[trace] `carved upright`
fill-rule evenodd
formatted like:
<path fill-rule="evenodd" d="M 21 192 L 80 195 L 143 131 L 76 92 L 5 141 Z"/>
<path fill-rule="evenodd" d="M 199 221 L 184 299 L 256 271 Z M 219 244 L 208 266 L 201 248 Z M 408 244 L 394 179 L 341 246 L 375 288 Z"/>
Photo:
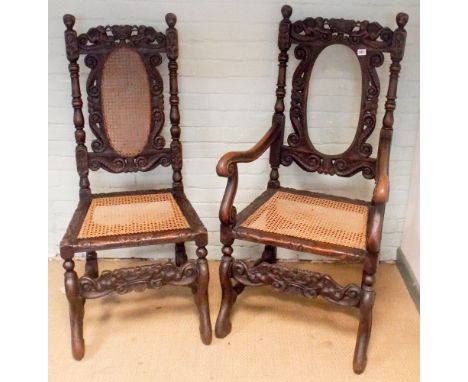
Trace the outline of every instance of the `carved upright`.
<path fill-rule="evenodd" d="M 65 42 L 72 88 L 73 121 L 75 129 L 77 171 L 79 176 L 79 203 L 60 246 L 61 255 L 64 260 L 66 294 L 69 302 L 73 357 L 79 360 L 84 356 L 83 321 L 85 299 L 103 297 L 110 293 L 120 294 L 162 287 L 167 284 L 191 287 L 199 311 L 200 333 L 203 342 L 209 345 L 212 336 L 207 291 L 209 276 L 206 258 L 207 231 L 184 194 L 182 180 L 182 146 L 180 140 L 180 120 L 177 75 L 178 41 L 175 14 L 166 14 L 168 29 L 162 33 L 149 26 L 124 25 L 98 26 L 78 35 L 74 29 L 75 17 L 67 14 L 63 19 L 66 27 Z M 104 170 L 113 173 L 149 171 L 157 167 L 170 165 L 173 169 L 173 188 L 167 189 L 101 194 L 92 194 L 88 177 L 89 171 Z M 175 260 L 128 268 L 99 272 L 97 250 L 158 244 L 174 242 Z M 163 91 L 163 80 L 157 68 L 167 55 L 169 69 L 171 142 L 168 146 L 161 133 L 165 123 Z M 83 114 L 78 59 L 84 55 L 84 63 L 90 70 L 86 83 L 90 130 L 95 135 L 88 149 L 84 130 L 85 120 Z M 85 274 L 80 278 L 75 271 L 74 255 L 79 252 L 86 252 Z M 186 241 L 195 241 L 197 260 L 188 261 L 185 245 Z"/>
<path fill-rule="evenodd" d="M 285 5 L 281 10 L 283 18 L 280 23 L 278 37 L 279 65 L 274 112 L 271 127 L 257 144 L 248 151 L 226 153 L 217 164 L 217 175 L 227 178 L 227 186 L 220 208 L 222 259 L 220 266 L 220 280 L 222 288 L 222 300 L 215 330 L 217 337 L 225 337 L 231 330 L 231 308 L 245 287 L 268 285 L 275 291 L 298 293 L 306 297 L 321 297 L 333 303 L 359 308 L 360 316 L 353 366 L 355 373 L 362 373 L 366 367 L 367 349 L 371 331 L 373 306 L 376 294 L 374 287 L 386 203 L 389 196 L 389 158 L 398 78 L 404 53 L 408 15 L 400 12 L 396 17 L 397 29 L 393 30 L 374 22 L 317 17 L 291 22 L 292 7 Z M 307 119 L 307 101 L 311 75 L 316 59 L 325 48 L 335 44 L 343 45 L 353 51 L 361 69 L 362 83 L 360 114 L 353 141 L 343 153 L 333 154 L 322 154 L 310 140 Z M 279 165 L 289 166 L 294 163 L 307 172 L 348 177 L 361 173 L 364 178 L 376 181 L 371 201 L 363 201 L 286 188 L 279 184 Z M 342 287 L 328 275 L 287 268 L 276 264 L 276 247 L 285 248 L 333 257 L 338 260 L 363 262 L 362 285 L 350 284 Z M 237 164 L 253 162 L 270 148 L 270 177 L 266 191 L 238 214 L 234 204 L 239 178 Z M 368 140 L 375 128 L 380 88 L 379 76 L 376 69 L 383 65 L 386 53 L 390 56 L 390 78 L 377 155 L 372 157 L 373 149 Z M 235 239 L 252 241 L 265 246 L 261 258 L 252 264 L 234 259 L 232 245 Z M 292 75 L 291 98 L 289 115 L 293 130 L 284 143 L 286 78 L 289 48 L 293 45 L 294 56 L 299 61 Z"/>

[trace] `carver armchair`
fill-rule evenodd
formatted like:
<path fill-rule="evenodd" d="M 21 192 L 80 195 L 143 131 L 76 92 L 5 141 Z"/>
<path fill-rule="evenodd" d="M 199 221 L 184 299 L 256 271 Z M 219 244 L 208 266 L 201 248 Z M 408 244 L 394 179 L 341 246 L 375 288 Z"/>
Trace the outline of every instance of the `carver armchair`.
<path fill-rule="evenodd" d="M 291 23 L 292 8 L 285 5 L 282 9 L 283 20 L 279 24 L 278 44 L 280 52 L 275 107 L 271 127 L 257 144 L 248 151 L 226 153 L 217 164 L 217 174 L 228 179 L 219 214 L 221 225 L 222 259 L 219 272 L 222 289 L 222 301 L 215 329 L 217 337 L 225 337 L 231 330 L 231 311 L 233 305 L 246 286 L 270 285 L 274 290 L 299 293 L 307 297 L 322 297 L 334 303 L 359 308 L 360 316 L 353 366 L 355 373 L 361 373 L 365 369 L 372 322 L 372 310 L 376 294 L 374 288 L 384 217 L 385 206 L 389 196 L 389 158 L 393 129 L 393 118 L 400 65 L 404 53 L 408 15 L 400 13 L 396 16 L 397 28 L 392 30 L 374 22 L 337 19 L 309 18 Z M 347 150 L 337 155 L 323 154 L 314 146 L 308 134 L 307 115 L 308 89 L 312 68 L 320 52 L 332 44 L 342 44 L 354 52 L 361 68 L 362 78 L 362 94 L 359 121 L 354 139 Z M 290 166 L 293 162 L 307 172 L 350 177 L 360 173 L 367 179 L 375 181 L 375 188 L 370 202 L 281 187 L 279 179 L 279 165 Z M 360 261 L 363 265 L 361 285 L 351 284 L 342 287 L 328 275 L 280 266 L 276 262 L 276 247 L 285 248 L 327 256 L 343 261 Z M 238 163 L 250 163 L 259 157 L 269 149 L 270 177 L 266 191 L 238 214 L 234 205 L 238 182 Z M 371 158 L 372 146 L 366 141 L 375 128 L 380 84 L 376 68 L 384 64 L 384 54 L 389 54 L 391 62 L 389 83 L 377 155 Z M 284 144 L 286 77 L 288 51 L 295 44 L 294 55 L 299 60 L 292 79 L 290 116 L 293 132 Z M 245 240 L 265 245 L 261 259 L 252 264 L 234 259 L 232 246 L 235 239 Z"/>
<path fill-rule="evenodd" d="M 192 287 L 199 313 L 201 338 L 206 345 L 212 341 L 207 291 L 209 276 L 206 258 L 207 231 L 184 194 L 181 171 L 182 167 L 182 150 L 180 141 L 178 84 L 177 79 L 178 38 L 175 14 L 166 14 L 168 28 L 164 34 L 148 26 L 118 25 L 92 28 L 86 33 L 78 35 L 73 28 L 76 19 L 71 15 L 64 15 L 66 52 L 69 63 L 72 92 L 73 120 L 75 128 L 77 170 L 79 177 L 79 203 L 60 246 L 60 254 L 64 261 L 66 294 L 69 304 L 73 357 L 79 360 L 84 356 L 83 321 L 85 300 L 104 296 L 114 292 L 119 294 L 159 287 L 168 284 Z M 89 172 L 101 169 L 113 173 L 149 171 L 159 166 L 172 166 L 172 188 L 102 194 L 92 194 L 88 177 Z M 115 248 L 144 246 L 174 242 L 175 261 L 158 261 L 149 265 L 99 272 L 96 251 Z M 171 142 L 168 148 L 161 133 L 165 121 L 162 78 L 157 68 L 163 62 L 163 55 L 167 56 L 169 69 Z M 85 54 L 84 63 L 90 70 L 86 84 L 89 114 L 89 126 L 95 137 L 91 144 L 92 152 L 87 149 L 79 77 L 79 57 Z M 85 275 L 78 277 L 73 259 L 77 252 L 86 252 Z M 195 241 L 198 260 L 188 261 L 184 242 Z"/>

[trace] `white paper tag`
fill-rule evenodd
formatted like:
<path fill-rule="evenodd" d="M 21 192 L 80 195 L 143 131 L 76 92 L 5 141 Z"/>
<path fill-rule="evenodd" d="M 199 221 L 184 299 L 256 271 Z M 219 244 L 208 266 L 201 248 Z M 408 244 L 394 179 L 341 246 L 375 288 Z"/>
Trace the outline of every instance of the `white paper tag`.
<path fill-rule="evenodd" d="M 366 49 L 358 49 L 357 51 L 357 55 L 360 56 L 365 56 L 367 52 L 366 53 Z"/>

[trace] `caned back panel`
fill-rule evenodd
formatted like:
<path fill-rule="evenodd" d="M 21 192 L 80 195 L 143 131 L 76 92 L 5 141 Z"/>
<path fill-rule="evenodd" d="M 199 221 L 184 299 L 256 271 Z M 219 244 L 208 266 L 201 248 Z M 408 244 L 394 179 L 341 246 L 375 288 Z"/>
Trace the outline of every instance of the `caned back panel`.
<path fill-rule="evenodd" d="M 75 110 L 74 124 L 77 130 L 75 134 L 77 141 L 77 162 L 81 188 L 90 189 L 86 171 L 102 169 L 115 173 L 124 172 L 148 171 L 159 165 L 167 166 L 174 162 L 177 151 L 166 146 L 161 133 L 165 121 L 163 93 L 163 81 L 157 67 L 163 62 L 163 54 L 167 55 L 171 64 L 177 59 L 178 46 L 175 15 L 167 14 L 168 27 L 165 34 L 147 26 L 116 25 L 91 28 L 85 33 L 78 35 L 74 29 L 75 18 L 71 15 L 64 15 L 66 48 L 72 85 L 73 106 Z M 81 93 L 78 80 L 79 72 L 78 59 L 84 54 L 84 63 L 90 70 L 86 83 L 89 118 L 89 125 L 94 136 L 89 152 L 86 147 L 84 140 Z M 178 105 L 171 104 L 171 110 Z M 174 72 L 175 79 L 178 74 Z"/>
<path fill-rule="evenodd" d="M 151 100 L 150 87 L 146 70 L 142 58 L 134 49 L 124 47 L 113 50 L 108 56 L 103 65 L 101 80 L 101 98 L 103 121 L 103 126 L 111 148 L 123 157 L 128 158 L 134 157 L 141 153 L 148 141 L 151 128 Z"/>

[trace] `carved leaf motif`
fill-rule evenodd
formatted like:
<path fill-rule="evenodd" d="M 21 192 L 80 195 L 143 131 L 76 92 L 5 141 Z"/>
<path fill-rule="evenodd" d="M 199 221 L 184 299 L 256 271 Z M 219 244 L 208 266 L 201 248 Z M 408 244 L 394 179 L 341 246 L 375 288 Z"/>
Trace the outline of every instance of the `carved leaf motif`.
<path fill-rule="evenodd" d="M 112 271 L 103 271 L 99 277 L 95 279 L 88 276 L 84 276 L 79 279 L 80 289 L 81 296 L 87 298 L 96 298 L 104 296 L 114 292 L 121 294 L 125 294 L 134 291 L 140 292 L 149 289 L 159 288 L 167 284 L 176 285 L 191 285 L 197 280 L 198 274 L 197 266 L 195 262 L 188 262 L 180 267 L 176 266 L 173 262 L 167 262 L 129 268 L 123 268 Z"/>
<path fill-rule="evenodd" d="M 166 37 L 162 32 L 157 32 L 154 28 L 145 26 L 117 25 L 111 26 L 99 26 L 94 28 L 90 28 L 87 33 L 81 34 L 78 38 L 79 48 L 85 52 L 95 51 L 105 47 L 115 47 L 119 46 L 136 47 L 148 47 L 162 49 L 166 47 Z"/>
<path fill-rule="evenodd" d="M 249 286 L 256 286 L 269 285 L 274 289 L 281 292 L 299 293 L 306 297 L 316 297 L 321 296 L 330 301 L 341 305 L 354 306 L 358 306 L 360 301 L 361 292 L 361 288 L 354 284 L 349 284 L 343 287 L 334 281 L 330 276 L 319 273 L 299 269 L 289 268 L 264 262 L 254 267 L 249 267 L 244 261 L 236 260 L 232 265 L 232 277 L 242 284 Z"/>
<path fill-rule="evenodd" d="M 291 37 L 298 42 L 307 42 L 320 41 L 329 43 L 332 42 L 342 42 L 352 45 L 364 44 L 374 48 L 382 49 L 391 47 L 393 39 L 393 32 L 390 28 L 382 27 L 378 22 L 359 21 L 340 19 L 326 19 L 318 17 L 316 18 L 307 18 L 301 21 L 296 21 L 293 25 Z"/>

